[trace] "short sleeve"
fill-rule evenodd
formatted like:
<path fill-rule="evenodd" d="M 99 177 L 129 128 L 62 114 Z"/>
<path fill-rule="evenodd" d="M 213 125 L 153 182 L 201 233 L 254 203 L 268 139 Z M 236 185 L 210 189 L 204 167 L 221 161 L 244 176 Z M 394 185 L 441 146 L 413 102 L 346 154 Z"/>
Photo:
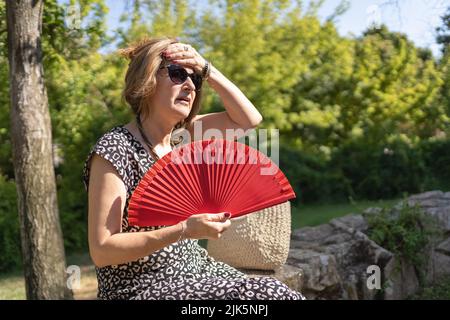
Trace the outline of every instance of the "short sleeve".
<path fill-rule="evenodd" d="M 114 129 L 103 135 L 96 143 L 89 153 L 84 165 L 83 174 L 83 180 L 86 192 L 88 191 L 90 171 L 91 159 L 95 153 L 111 163 L 123 181 L 128 190 L 130 184 L 129 177 L 126 170 L 129 165 L 130 157 L 127 138 L 124 134 Z"/>

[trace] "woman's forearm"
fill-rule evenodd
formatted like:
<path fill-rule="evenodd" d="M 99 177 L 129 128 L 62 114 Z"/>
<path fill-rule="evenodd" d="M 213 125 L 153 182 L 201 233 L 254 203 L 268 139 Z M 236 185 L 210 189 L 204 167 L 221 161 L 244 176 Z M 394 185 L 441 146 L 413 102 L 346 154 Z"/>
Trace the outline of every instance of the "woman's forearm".
<path fill-rule="evenodd" d="M 255 127 L 263 120 L 262 116 L 256 108 L 242 92 L 239 88 L 228 79 L 212 65 L 210 77 L 207 80 L 210 87 L 214 89 L 219 95 L 230 118 L 243 127 Z"/>
<path fill-rule="evenodd" d="M 125 263 L 137 260 L 151 254 L 156 251 L 161 249 L 177 241 L 180 237 L 182 230 L 181 224 L 167 227 L 156 230 L 143 232 L 116 233 L 116 234 L 110 236 L 99 245 L 90 247 L 91 256 L 96 266 L 101 267 L 105 266 Z"/>

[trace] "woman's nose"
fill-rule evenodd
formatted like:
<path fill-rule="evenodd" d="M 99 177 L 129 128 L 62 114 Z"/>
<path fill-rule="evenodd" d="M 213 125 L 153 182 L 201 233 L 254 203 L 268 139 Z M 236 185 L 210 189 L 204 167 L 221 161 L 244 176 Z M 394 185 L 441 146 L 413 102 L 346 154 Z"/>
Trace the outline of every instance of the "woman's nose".
<path fill-rule="evenodd" d="M 189 77 L 188 76 L 186 80 L 183 84 L 183 90 L 187 90 L 191 91 L 195 90 L 195 86 L 191 78 Z"/>

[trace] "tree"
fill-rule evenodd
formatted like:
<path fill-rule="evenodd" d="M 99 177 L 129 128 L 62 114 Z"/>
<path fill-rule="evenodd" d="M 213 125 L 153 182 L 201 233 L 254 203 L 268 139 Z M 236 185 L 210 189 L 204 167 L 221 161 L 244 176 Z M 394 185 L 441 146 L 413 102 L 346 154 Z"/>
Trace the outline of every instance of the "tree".
<path fill-rule="evenodd" d="M 442 25 L 437 28 L 436 29 L 437 33 L 436 42 L 443 45 L 442 50 L 444 54 L 449 50 L 450 42 L 450 7 L 448 7 L 446 13 L 441 17 L 442 23 Z"/>
<path fill-rule="evenodd" d="M 436 39 L 437 43 L 442 44 L 442 52 L 443 54 L 441 59 L 439 65 L 444 81 L 444 83 L 441 89 L 441 103 L 445 106 L 448 113 L 450 113 L 450 7 L 448 7 L 446 13 L 441 17 L 442 25 L 435 30 L 439 33 L 438 34 Z"/>
<path fill-rule="evenodd" d="M 43 77 L 41 38 L 43 5 L 43 0 L 33 1 L 6 1 L 10 89 L 11 107 L 11 132 L 15 178 L 18 197 L 18 206 L 21 234 L 21 241 L 27 299 L 60 299 L 72 295 L 65 285 L 65 257 L 58 212 L 55 176 L 53 168 L 51 123 L 46 90 Z"/>

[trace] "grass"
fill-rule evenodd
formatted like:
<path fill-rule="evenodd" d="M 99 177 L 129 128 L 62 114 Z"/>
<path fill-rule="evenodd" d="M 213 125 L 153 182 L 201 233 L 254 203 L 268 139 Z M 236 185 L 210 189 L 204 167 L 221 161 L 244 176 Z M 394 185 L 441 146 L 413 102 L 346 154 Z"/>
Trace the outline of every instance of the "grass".
<path fill-rule="evenodd" d="M 0 300 L 21 300 L 25 299 L 25 284 L 22 272 L 14 272 L 11 273 L 0 275 Z"/>
<path fill-rule="evenodd" d="M 94 267 L 90 259 L 88 254 L 85 253 L 81 254 L 75 254 L 67 257 L 66 265 L 78 265 L 80 268 L 80 287 L 73 290 L 74 295 L 74 299 L 80 300 L 89 299 L 95 299 L 97 291 L 97 281 Z M 23 275 L 21 272 L 16 271 L 16 272 L 4 274 L 0 275 L 0 300 L 22 300 L 26 299 L 25 287 L 25 283 Z"/>
<path fill-rule="evenodd" d="M 346 203 L 321 204 L 301 205 L 297 207 L 293 206 L 291 210 L 292 214 L 292 229 L 295 229 L 307 226 L 316 226 L 324 223 L 328 223 L 331 219 L 343 216 L 352 213 L 362 213 L 362 211 L 370 207 L 391 207 L 399 202 L 401 199 L 393 199 L 391 200 L 365 201 L 354 201 Z"/>

